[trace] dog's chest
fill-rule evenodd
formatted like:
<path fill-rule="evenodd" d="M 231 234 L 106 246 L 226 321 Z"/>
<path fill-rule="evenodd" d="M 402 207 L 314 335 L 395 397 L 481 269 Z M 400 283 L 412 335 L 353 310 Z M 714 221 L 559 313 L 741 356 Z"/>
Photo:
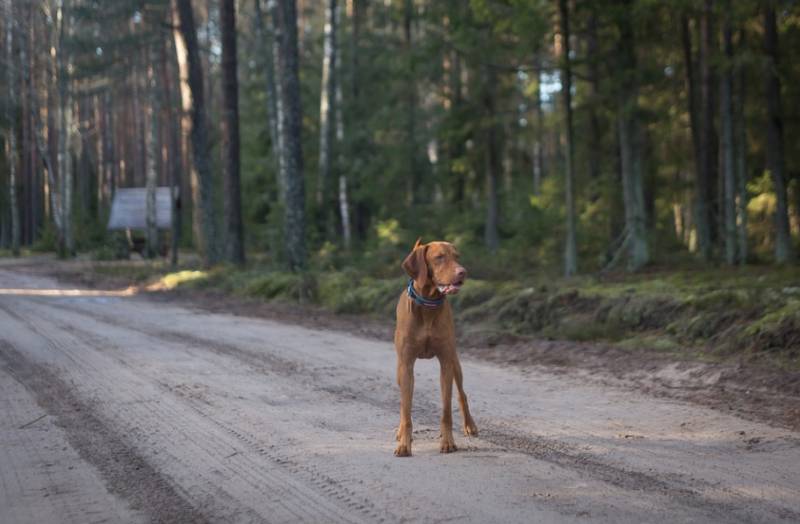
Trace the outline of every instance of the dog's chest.
<path fill-rule="evenodd" d="M 448 346 L 452 345 L 452 336 L 450 335 L 451 329 L 448 329 L 444 326 L 432 326 L 431 329 L 421 329 L 412 335 L 413 342 L 412 345 L 417 348 L 416 354 L 417 358 L 428 359 L 435 357 L 444 349 Z"/>

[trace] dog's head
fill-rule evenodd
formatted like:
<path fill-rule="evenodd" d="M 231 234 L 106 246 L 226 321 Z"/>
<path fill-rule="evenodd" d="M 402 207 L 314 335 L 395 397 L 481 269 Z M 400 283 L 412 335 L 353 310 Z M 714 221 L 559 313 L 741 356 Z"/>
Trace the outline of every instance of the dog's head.
<path fill-rule="evenodd" d="M 431 285 L 444 294 L 457 294 L 466 279 L 466 269 L 459 262 L 459 252 L 451 243 L 439 241 L 422 244 L 419 238 L 413 249 L 401 265 L 408 275 L 415 280 L 417 287 L 421 290 Z"/>

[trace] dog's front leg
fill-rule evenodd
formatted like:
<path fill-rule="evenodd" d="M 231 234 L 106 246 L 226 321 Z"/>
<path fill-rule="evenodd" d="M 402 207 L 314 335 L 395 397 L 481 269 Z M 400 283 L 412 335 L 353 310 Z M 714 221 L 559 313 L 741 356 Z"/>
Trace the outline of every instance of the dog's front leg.
<path fill-rule="evenodd" d="M 452 430 L 452 387 L 454 376 L 454 369 L 451 362 L 447 359 L 440 358 L 440 376 L 441 394 L 443 406 L 441 425 L 441 430 L 440 453 L 449 453 L 457 450 L 454 440 Z"/>
<path fill-rule="evenodd" d="M 403 362 L 402 357 L 398 356 L 397 379 L 401 394 L 400 424 L 398 428 L 397 437 L 398 443 L 394 453 L 398 457 L 411 456 L 412 427 L 411 411 L 414 383 L 414 361 L 407 362 Z"/>

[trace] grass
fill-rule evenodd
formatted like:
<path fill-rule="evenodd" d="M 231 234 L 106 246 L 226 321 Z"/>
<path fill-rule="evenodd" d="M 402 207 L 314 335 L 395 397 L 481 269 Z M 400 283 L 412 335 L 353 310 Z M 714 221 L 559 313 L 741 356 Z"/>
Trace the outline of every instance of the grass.
<path fill-rule="evenodd" d="M 459 294 L 450 298 L 458 320 L 471 333 L 525 336 L 548 339 L 611 343 L 620 347 L 715 360 L 737 358 L 792 369 L 800 369 L 800 269 L 747 267 L 743 268 L 695 270 L 656 270 L 634 275 L 587 276 L 570 279 L 535 277 L 498 281 L 471 279 Z M 241 269 L 225 266 L 204 270 L 189 268 L 173 271 L 163 264 L 118 263 L 111 265 L 98 265 L 95 271 L 112 276 L 126 276 L 135 282 L 154 284 L 161 289 L 205 289 L 258 300 L 316 304 L 336 313 L 362 314 L 391 319 L 397 299 L 407 282 L 403 275 L 387 278 L 354 269 L 293 273 L 257 266 Z"/>

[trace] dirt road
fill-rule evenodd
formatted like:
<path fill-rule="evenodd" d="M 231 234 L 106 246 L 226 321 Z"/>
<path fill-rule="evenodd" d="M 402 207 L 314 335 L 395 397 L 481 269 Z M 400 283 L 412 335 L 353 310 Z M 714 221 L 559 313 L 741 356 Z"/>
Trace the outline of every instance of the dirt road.
<path fill-rule="evenodd" d="M 393 430 L 398 420 L 398 396 L 394 379 L 394 355 L 391 345 L 342 333 L 201 311 L 119 293 L 87 293 L 49 279 L 0 268 L 0 523 L 176 522 L 445 522 L 800 522 L 800 434 L 741 419 L 715 411 L 535 369 L 513 369 L 464 358 L 465 385 L 481 435 L 477 439 L 457 436 L 458 452 L 444 456 L 438 452 L 438 364 L 421 360 L 416 368 L 414 457 L 393 458 Z"/>

